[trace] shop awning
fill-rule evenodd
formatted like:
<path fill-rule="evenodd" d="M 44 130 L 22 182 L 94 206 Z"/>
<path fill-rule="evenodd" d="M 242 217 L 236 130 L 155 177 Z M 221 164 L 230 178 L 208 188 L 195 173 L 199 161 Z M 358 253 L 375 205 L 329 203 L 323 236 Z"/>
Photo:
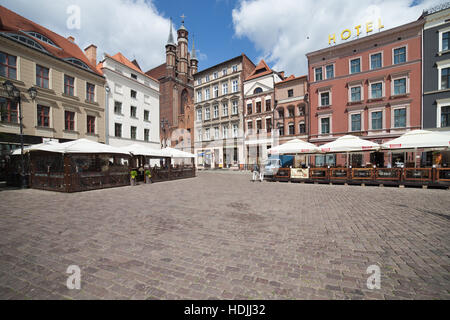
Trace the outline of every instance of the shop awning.
<path fill-rule="evenodd" d="M 325 144 L 319 147 L 321 151 L 327 153 L 350 152 L 354 152 L 375 151 L 380 149 L 380 145 L 371 141 L 362 139 L 356 136 L 350 135 L 346 135 L 336 139 L 336 140 Z"/>
<path fill-rule="evenodd" d="M 392 140 L 382 144 L 382 148 L 386 150 L 405 149 L 428 148 L 450 148 L 450 135 L 448 134 L 435 131 L 421 130 L 414 130 L 404 134 L 398 138 Z"/>
<path fill-rule="evenodd" d="M 273 147 L 268 150 L 268 153 L 273 154 L 294 154 L 309 153 L 309 154 L 321 152 L 320 151 L 314 144 L 312 144 L 299 139 L 293 139 L 283 144 Z"/>

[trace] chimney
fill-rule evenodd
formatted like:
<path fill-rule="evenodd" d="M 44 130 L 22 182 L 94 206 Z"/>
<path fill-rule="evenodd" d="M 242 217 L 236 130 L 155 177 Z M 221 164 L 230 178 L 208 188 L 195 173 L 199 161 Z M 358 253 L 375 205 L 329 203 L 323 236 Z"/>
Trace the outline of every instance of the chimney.
<path fill-rule="evenodd" d="M 97 46 L 96 46 L 92 44 L 85 48 L 84 50 L 87 57 L 90 63 L 95 66 L 97 65 Z"/>
<path fill-rule="evenodd" d="M 71 42 L 74 43 L 75 42 L 75 38 L 73 36 L 69 36 L 67 39 Z"/>

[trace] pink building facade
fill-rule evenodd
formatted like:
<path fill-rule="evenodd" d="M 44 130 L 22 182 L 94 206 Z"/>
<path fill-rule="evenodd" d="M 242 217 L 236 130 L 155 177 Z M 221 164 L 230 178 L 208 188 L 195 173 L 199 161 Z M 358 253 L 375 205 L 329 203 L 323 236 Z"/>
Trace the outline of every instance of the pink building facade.
<path fill-rule="evenodd" d="M 307 54 L 308 62 L 309 94 L 310 99 L 309 128 L 310 142 L 321 145 L 347 134 L 357 135 L 378 143 L 383 143 L 399 136 L 408 131 L 421 128 L 421 100 L 422 88 L 421 61 L 422 43 L 421 34 L 423 19 L 414 22 L 368 36 L 313 52 Z M 385 166 L 394 160 L 408 161 L 406 154 L 390 155 L 376 154 L 355 156 L 356 161 L 355 165 L 363 165 L 369 163 Z M 340 165 L 346 159 L 344 155 L 324 160 L 330 165 Z"/>

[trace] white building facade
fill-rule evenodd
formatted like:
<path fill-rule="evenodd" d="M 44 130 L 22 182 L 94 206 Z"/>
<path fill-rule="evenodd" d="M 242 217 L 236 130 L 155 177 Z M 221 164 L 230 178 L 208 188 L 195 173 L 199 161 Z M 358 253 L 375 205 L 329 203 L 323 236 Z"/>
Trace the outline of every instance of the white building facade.
<path fill-rule="evenodd" d="M 244 157 L 243 100 L 243 82 L 255 65 L 248 57 L 243 54 L 236 57 L 194 74 L 194 152 L 197 157 L 197 167 L 214 169 L 223 168 L 244 169 Z"/>
<path fill-rule="evenodd" d="M 278 133 L 274 128 L 274 111 L 276 106 L 275 95 L 275 84 L 283 80 L 283 75 L 274 71 L 262 60 L 261 60 L 244 82 L 244 118 L 245 146 L 244 151 L 246 168 L 249 169 L 256 163 L 261 164 L 268 157 L 267 150 L 275 145 L 274 139 L 278 139 Z"/>
<path fill-rule="evenodd" d="M 160 94 L 158 81 L 150 77 L 141 71 L 136 61 L 131 62 L 120 53 L 113 56 L 105 55 L 105 58 L 98 66 L 105 76 L 109 90 L 107 90 L 106 107 L 106 143 L 118 147 L 134 144 L 138 144 L 157 149 L 161 149 L 159 124 L 160 120 L 159 109 Z"/>

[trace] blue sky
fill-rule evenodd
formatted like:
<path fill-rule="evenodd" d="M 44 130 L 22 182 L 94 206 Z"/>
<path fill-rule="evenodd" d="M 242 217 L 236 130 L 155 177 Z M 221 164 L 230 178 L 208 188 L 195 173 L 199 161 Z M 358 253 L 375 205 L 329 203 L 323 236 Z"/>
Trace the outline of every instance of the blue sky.
<path fill-rule="evenodd" d="M 273 69 L 298 76 L 307 74 L 307 61 L 305 54 L 328 46 L 328 35 L 334 33 L 338 34 L 343 30 L 381 18 L 386 30 L 418 19 L 423 10 L 444 2 L 440 0 L 244 0 L 57 0 L 0 0 L 0 4 L 66 37 L 74 36 L 76 42 L 82 49 L 93 43 L 98 46 L 98 60 L 102 59 L 104 53 L 113 54 L 121 52 L 131 60 L 136 57 L 144 72 L 165 62 L 165 45 L 167 41 L 169 26 L 169 17 L 172 17 L 176 28 L 180 26 L 181 14 L 186 14 L 185 25 L 191 35 L 195 33 L 195 41 L 199 63 L 199 71 L 244 53 L 256 64 L 263 58 Z M 81 24 L 79 29 L 69 28 L 66 23 L 68 18 L 67 8 L 74 5 L 80 9 Z"/>

